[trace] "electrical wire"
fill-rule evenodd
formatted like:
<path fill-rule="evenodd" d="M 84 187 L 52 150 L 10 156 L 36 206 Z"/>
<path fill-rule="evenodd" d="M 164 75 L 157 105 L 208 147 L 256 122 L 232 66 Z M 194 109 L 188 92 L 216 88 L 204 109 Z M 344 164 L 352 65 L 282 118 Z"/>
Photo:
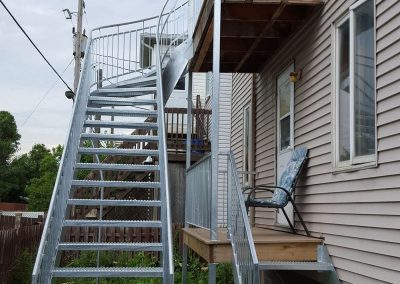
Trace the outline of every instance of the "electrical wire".
<path fill-rule="evenodd" d="M 70 91 L 73 92 L 71 88 L 69 86 L 61 76 L 52 65 L 33 41 L 22 27 L 16 19 L 11 12 L 7 7 L 2 0 L 0 0 L 0 2 L 4 8 L 8 13 L 20 29 L 31 43 L 41 56 L 46 62 L 50 67 L 56 74 L 59 78 Z"/>
<path fill-rule="evenodd" d="M 85 9 L 84 14 L 85 20 L 88 28 L 90 31 L 90 26 L 88 20 L 86 11 Z"/>
<path fill-rule="evenodd" d="M 48 90 L 42 97 L 31 112 L 24 121 L 21 125 L 20 127 L 22 128 L 28 121 L 36 111 L 42 102 L 44 101 L 51 91 L 57 84 L 59 80 L 57 79 L 51 86 Z M 63 75 L 71 65 L 74 60 L 74 57 L 69 63 L 62 73 L 60 74 Z"/>

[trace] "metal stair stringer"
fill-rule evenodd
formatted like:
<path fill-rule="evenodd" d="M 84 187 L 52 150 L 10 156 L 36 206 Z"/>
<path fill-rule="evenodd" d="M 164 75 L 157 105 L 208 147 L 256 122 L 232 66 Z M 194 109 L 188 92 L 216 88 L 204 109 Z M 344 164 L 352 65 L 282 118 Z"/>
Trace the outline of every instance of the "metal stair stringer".
<path fill-rule="evenodd" d="M 188 64 L 190 60 L 193 56 L 193 42 L 191 38 L 187 39 L 177 47 L 174 50 L 169 59 L 167 65 L 163 69 L 162 77 L 163 83 L 164 104 L 167 102 L 175 87 L 184 74 L 187 68 Z"/>

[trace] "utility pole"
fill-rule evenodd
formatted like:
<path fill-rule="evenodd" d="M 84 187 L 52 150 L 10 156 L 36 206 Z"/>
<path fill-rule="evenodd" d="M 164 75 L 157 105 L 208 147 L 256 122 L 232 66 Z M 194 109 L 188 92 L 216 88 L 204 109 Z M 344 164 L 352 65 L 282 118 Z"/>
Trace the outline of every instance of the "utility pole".
<path fill-rule="evenodd" d="M 74 93 L 76 94 L 77 92 L 80 74 L 81 66 L 81 46 L 83 37 L 82 32 L 82 23 L 84 4 L 84 0 L 78 0 L 77 24 L 77 29 L 74 36 L 74 56 L 75 60 L 74 79 Z"/>

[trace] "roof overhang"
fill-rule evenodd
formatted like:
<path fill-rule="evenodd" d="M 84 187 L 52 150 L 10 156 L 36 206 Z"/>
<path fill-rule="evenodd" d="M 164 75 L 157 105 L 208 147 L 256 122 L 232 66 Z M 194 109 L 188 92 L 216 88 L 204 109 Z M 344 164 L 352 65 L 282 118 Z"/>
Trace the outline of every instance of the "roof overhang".
<path fill-rule="evenodd" d="M 242 0 L 224 0 L 221 8 L 220 59 L 220 72 L 238 72 L 249 73 L 258 72 L 273 55 L 291 37 L 315 14 L 324 3 L 324 0 Z M 212 70 L 213 45 L 213 18 L 214 0 L 204 0 L 202 8 L 193 34 L 194 50 L 194 56 L 191 62 L 191 70 L 195 72 L 206 72 Z"/>

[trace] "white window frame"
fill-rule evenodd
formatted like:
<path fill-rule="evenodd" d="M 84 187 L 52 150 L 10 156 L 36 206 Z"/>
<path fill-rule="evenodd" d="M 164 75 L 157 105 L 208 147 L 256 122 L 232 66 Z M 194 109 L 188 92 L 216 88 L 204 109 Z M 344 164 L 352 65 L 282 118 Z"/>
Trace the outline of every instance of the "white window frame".
<path fill-rule="evenodd" d="M 276 77 L 276 95 L 277 110 L 276 108 L 277 116 L 277 124 L 278 138 L 276 143 L 277 147 L 278 153 L 283 153 L 294 150 L 294 98 L 295 94 L 294 83 L 290 81 L 290 106 L 289 113 L 281 117 L 280 116 L 280 98 L 278 92 L 278 81 L 282 75 L 284 75 L 287 70 L 291 68 L 291 72 L 295 70 L 295 63 L 293 62 L 286 66 L 282 72 Z M 282 150 L 280 145 L 281 141 L 281 120 L 290 116 L 290 143 L 288 147 Z"/>
<path fill-rule="evenodd" d="M 333 130 L 333 165 L 334 171 L 351 170 L 368 167 L 375 166 L 377 165 L 377 124 L 376 101 L 376 65 L 376 9 L 375 0 L 374 1 L 374 55 L 375 90 L 374 94 L 375 100 L 375 106 L 374 110 L 375 120 L 375 153 L 370 155 L 361 156 L 355 157 L 355 150 L 354 127 L 354 69 L 355 71 L 354 48 L 354 10 L 369 0 L 360 0 L 349 7 L 347 13 L 338 20 L 332 24 L 332 75 L 332 98 Z M 349 22 L 349 28 L 350 32 L 349 36 L 350 54 L 349 60 L 350 102 L 350 159 L 346 161 L 339 161 L 339 104 L 338 85 L 339 71 L 338 40 L 338 28 L 348 20 Z"/>

